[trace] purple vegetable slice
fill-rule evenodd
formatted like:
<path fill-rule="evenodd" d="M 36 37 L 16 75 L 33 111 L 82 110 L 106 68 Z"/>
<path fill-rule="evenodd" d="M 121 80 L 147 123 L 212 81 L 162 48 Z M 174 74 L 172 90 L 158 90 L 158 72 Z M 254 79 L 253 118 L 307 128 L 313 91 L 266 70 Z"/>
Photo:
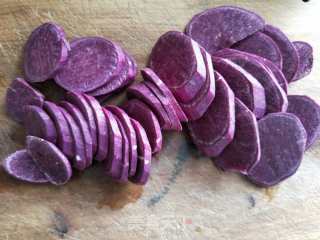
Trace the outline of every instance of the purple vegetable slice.
<path fill-rule="evenodd" d="M 320 134 L 320 108 L 319 106 L 314 100 L 307 96 L 299 95 L 289 95 L 288 98 L 289 102 L 289 106 L 287 112 L 291 113 L 298 117 L 300 120 L 306 131 L 307 135 L 306 149 L 310 148 L 315 141 L 319 138 Z"/>
<path fill-rule="evenodd" d="M 72 169 L 68 159 L 54 144 L 47 141 L 43 139 L 33 136 L 27 136 L 27 151 L 40 170 L 45 175 L 49 182 L 56 185 L 60 185 L 64 184 L 68 182 L 72 175 Z"/>
<path fill-rule="evenodd" d="M 134 80 L 137 74 L 137 63 L 133 56 L 124 50 L 123 50 L 127 58 L 129 71 L 128 72 L 128 79 L 127 84 L 129 80 L 129 82 L 130 82 Z"/>
<path fill-rule="evenodd" d="M 188 35 L 196 41 L 202 46 L 212 55 L 218 50 L 232 46 L 235 43 L 251 35 L 260 30 L 262 30 L 265 24 L 264 20 L 259 16 L 253 12 L 241 8 L 230 6 L 219 6 L 221 7 L 212 8 L 204 11 L 194 16 L 187 25 L 185 31 L 187 35 Z"/>
<path fill-rule="evenodd" d="M 61 27 L 56 24 L 48 22 L 43 24 L 34 30 L 29 37 L 25 46 L 24 51 L 24 70 L 26 78 L 29 82 L 42 82 L 53 77 L 62 67 L 68 58 L 68 54 L 70 50 L 70 46 L 66 38 L 64 31 Z"/>
<path fill-rule="evenodd" d="M 215 157 L 219 155 L 223 150 L 232 140 L 234 136 L 235 126 L 235 99 L 234 95 L 232 91 L 222 76 L 217 73 L 216 84 L 216 95 L 213 101 L 204 115 L 200 119 L 193 121 L 188 121 L 188 127 L 190 135 L 193 141 L 201 152 L 210 157 Z"/>
<path fill-rule="evenodd" d="M 311 45 L 309 43 L 301 41 L 294 41 L 293 44 L 298 54 L 299 62 L 297 71 L 292 81 L 295 81 L 300 79 L 310 74 L 311 71 L 313 67 L 313 49 Z"/>
<path fill-rule="evenodd" d="M 48 181 L 46 177 L 40 170 L 31 157 L 27 152 L 26 149 L 24 149 L 15 152 L 11 154 L 4 160 L 2 164 L 5 171 L 11 176 L 17 179 L 28 182 L 33 183 L 44 183 L 48 182 Z"/>
<path fill-rule="evenodd" d="M 255 116 L 240 100 L 236 98 L 235 103 L 235 134 L 233 140 L 214 161 L 214 164 L 219 168 L 227 171 L 234 171 L 239 172 L 243 174 L 247 174 L 249 170 L 257 164 L 260 158 L 260 146 L 259 133 L 257 121 Z"/>
<path fill-rule="evenodd" d="M 216 69 L 224 78 L 233 91 L 236 97 L 240 99 L 256 116 L 257 118 L 261 118 L 265 113 L 266 109 L 266 105 L 265 92 L 263 87 L 253 76 L 238 65 L 229 60 L 215 57 L 213 57 L 213 63 Z"/>
<path fill-rule="evenodd" d="M 160 126 L 158 121 L 156 117 L 149 107 L 147 105 L 140 101 L 136 99 L 132 99 L 128 101 L 127 101 L 122 107 L 130 117 L 136 120 L 142 125 L 146 132 L 151 146 L 152 152 L 152 153 L 156 153 L 160 151 L 162 147 L 162 135 Z"/>
<path fill-rule="evenodd" d="M 44 109 L 53 121 L 55 125 L 57 132 L 57 145 L 62 152 L 69 158 L 73 158 L 74 148 L 74 142 L 72 135 L 71 130 L 60 108 L 55 104 L 51 102 L 45 101 L 44 104 Z"/>
<path fill-rule="evenodd" d="M 118 118 L 121 123 L 128 140 L 129 146 L 128 144 L 129 160 L 129 176 L 133 176 L 135 174 L 137 166 L 137 142 L 135 129 L 133 127 L 130 118 L 125 111 L 120 108 L 116 106 L 109 105 L 109 106 L 105 107 Z"/>
<path fill-rule="evenodd" d="M 144 183 L 145 185 L 148 180 L 150 175 L 151 167 L 152 153 L 150 144 L 146 133 L 144 129 L 141 124 L 137 121 L 131 118 L 132 124 L 136 132 L 138 148 L 137 147 L 138 155 L 137 170 L 135 175 L 129 178 L 130 181 L 134 183 L 143 185 Z"/>
<path fill-rule="evenodd" d="M 183 33 L 175 31 L 169 31 L 161 36 L 156 43 L 151 52 L 149 59 L 149 66 L 164 82 L 173 93 L 178 102 L 188 102 L 192 100 L 205 83 L 206 77 L 206 70 L 204 60 L 201 53 L 199 45 L 194 41 Z"/>
<path fill-rule="evenodd" d="M 108 130 L 106 122 L 106 119 L 104 114 L 102 108 L 99 103 L 94 97 L 84 94 L 83 96 L 87 101 L 92 110 L 94 116 L 95 122 L 97 129 L 97 151 L 94 156 L 95 160 L 99 161 L 103 161 L 107 158 L 108 150 Z"/>
<path fill-rule="evenodd" d="M 297 71 L 299 63 L 299 60 L 297 51 L 292 43 L 288 38 L 280 29 L 270 25 L 266 25 L 263 31 L 263 33 L 271 37 L 278 46 L 282 55 L 283 63 L 283 65 L 282 70 L 284 75 L 289 83 L 292 81 Z"/>
<path fill-rule="evenodd" d="M 292 114 L 288 113 L 271 113 L 258 122 L 261 147 L 261 157 L 259 162 L 248 172 L 248 179 L 255 184 L 262 187 L 269 187 L 277 184 L 291 176 L 296 172 L 301 163 L 305 147 L 307 136 L 306 132 L 300 120 Z"/>
<path fill-rule="evenodd" d="M 46 140 L 50 142 L 55 143 L 57 138 L 57 131 L 55 126 L 54 123 L 46 112 L 41 108 L 37 106 L 34 106 L 30 105 L 26 107 L 26 114 L 24 124 L 24 126 L 28 135 L 36 136 Z"/>
<path fill-rule="evenodd" d="M 119 53 L 116 48 L 115 44 L 108 40 L 100 37 L 86 37 L 82 38 L 79 38 L 71 42 L 71 50 L 68 59 L 55 77 L 56 84 L 69 91 L 83 92 L 87 92 L 95 89 L 110 82 L 110 80 L 117 68 L 119 59 Z"/>
<path fill-rule="evenodd" d="M 172 93 L 169 89 L 164 83 L 156 74 L 152 69 L 148 68 L 145 68 L 141 70 L 141 73 L 145 81 L 149 81 L 155 84 L 165 97 L 169 99 L 172 104 L 179 119 L 179 120 L 184 122 L 189 121 L 175 98 Z"/>
<path fill-rule="evenodd" d="M 16 78 L 10 85 L 7 90 L 5 102 L 7 114 L 14 120 L 20 123 L 24 122 L 25 110 L 26 105 L 34 105 L 40 107 L 42 107 L 44 100 L 44 96 L 27 83 L 24 79 L 20 78 Z"/>
<path fill-rule="evenodd" d="M 272 39 L 272 38 L 265 34 L 261 32 L 256 32 L 256 33 L 238 42 L 232 46 L 232 48 L 249 53 L 256 55 L 269 60 L 275 64 L 279 69 L 282 69 L 282 56 L 280 50 L 278 46 Z"/>

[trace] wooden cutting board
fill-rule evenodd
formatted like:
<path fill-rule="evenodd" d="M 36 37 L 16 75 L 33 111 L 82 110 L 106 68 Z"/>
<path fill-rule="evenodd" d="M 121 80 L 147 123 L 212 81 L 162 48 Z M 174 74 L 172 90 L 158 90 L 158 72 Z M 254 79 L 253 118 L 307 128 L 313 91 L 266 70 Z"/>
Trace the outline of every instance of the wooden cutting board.
<path fill-rule="evenodd" d="M 103 175 L 102 166 L 95 166 L 81 174 L 76 174 L 68 185 L 60 187 L 45 185 L 32 185 L 19 182 L 9 177 L 0 169 L 0 240 L 27 239 L 39 240 L 50 239 L 91 240 L 158 239 L 198 239 L 267 240 L 271 239 L 284 240 L 320 240 L 320 143 L 315 144 L 305 155 L 303 163 L 297 174 L 277 187 L 269 189 L 260 189 L 250 184 L 242 177 L 236 174 L 219 172 L 214 167 L 210 159 L 200 156 L 184 135 L 169 133 L 165 135 L 163 151 L 153 159 L 151 179 L 145 187 L 115 184 Z M 320 18 L 320 2 L 316 0 L 305 2 L 301 0 L 236 1 L 180 0 L 69 0 L 0 0 L 0 93 L 1 101 L 0 124 L 0 160 L 16 149 L 23 148 L 25 135 L 23 129 L 7 118 L 4 112 L 3 100 L 6 89 L 12 79 L 21 73 L 21 49 L 32 29 L 46 21 L 55 21 L 64 27 L 70 39 L 74 37 L 96 35 L 107 37 L 119 43 L 137 59 L 140 68 L 144 66 L 150 49 L 161 34 L 169 30 L 182 30 L 189 19 L 195 14 L 207 8 L 225 4 L 242 6 L 260 13 L 269 22 L 282 28 L 292 40 L 306 40 L 314 46 L 315 66 L 311 75 L 301 81 L 290 85 L 289 93 L 307 94 L 320 102 L 319 44 L 320 38 L 319 24 Z"/>

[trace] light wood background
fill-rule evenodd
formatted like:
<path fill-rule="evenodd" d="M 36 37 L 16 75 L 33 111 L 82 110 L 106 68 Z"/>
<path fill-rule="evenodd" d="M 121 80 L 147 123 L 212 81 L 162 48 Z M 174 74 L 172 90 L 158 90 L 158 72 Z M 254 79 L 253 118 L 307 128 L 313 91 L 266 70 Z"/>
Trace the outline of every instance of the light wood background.
<path fill-rule="evenodd" d="M 219 172 L 213 166 L 209 158 L 202 158 L 182 134 L 167 133 L 165 137 L 163 152 L 154 158 L 151 179 L 145 187 L 115 184 L 105 177 L 100 167 L 96 166 L 82 174 L 76 174 L 70 183 L 62 187 L 32 185 L 19 182 L 9 177 L 0 169 L 0 240 L 28 239 L 38 240 L 51 239 L 85 240 L 164 239 L 173 240 L 177 239 L 270 240 L 320 240 L 320 143 L 315 144 L 305 155 L 303 163 L 297 174 L 277 187 L 270 189 L 259 189 L 250 184 L 237 174 Z M 45 21 L 55 21 L 64 27 L 70 39 L 79 36 L 97 35 L 107 37 L 118 42 L 138 59 L 139 67 L 143 67 L 150 49 L 161 34 L 169 30 L 182 30 L 187 21 L 196 13 L 210 7 L 226 4 L 242 6 L 255 11 L 262 15 L 267 21 L 282 28 L 292 40 L 304 40 L 310 42 L 314 47 L 315 62 L 312 74 L 303 80 L 290 86 L 289 93 L 307 94 L 320 102 L 319 42 L 320 38 L 320 0 L 311 0 L 306 3 L 301 0 L 233 0 L 108 0 L 0 0 L 0 7 L 0 160 L 15 150 L 23 147 L 25 135 L 22 128 L 13 123 L 4 113 L 3 100 L 6 88 L 12 79 L 21 73 L 21 50 L 31 30 Z"/>

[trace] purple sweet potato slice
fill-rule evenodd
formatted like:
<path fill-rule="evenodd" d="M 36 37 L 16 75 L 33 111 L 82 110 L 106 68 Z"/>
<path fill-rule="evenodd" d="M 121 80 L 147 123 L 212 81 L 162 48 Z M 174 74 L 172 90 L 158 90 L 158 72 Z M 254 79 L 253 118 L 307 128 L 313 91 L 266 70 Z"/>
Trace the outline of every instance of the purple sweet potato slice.
<path fill-rule="evenodd" d="M 103 108 L 103 112 L 104 112 L 106 118 L 106 122 L 109 130 L 109 146 L 107 159 L 104 161 L 105 169 L 106 174 L 111 177 L 115 179 L 119 179 L 121 176 L 122 151 L 123 140 L 122 137 L 118 123 L 113 114 L 109 111 L 107 109 Z"/>
<path fill-rule="evenodd" d="M 37 106 L 31 105 L 30 105 L 26 107 L 26 114 L 24 122 L 24 126 L 28 135 L 35 136 L 39 137 L 53 143 L 56 143 L 57 135 L 57 131 L 54 123 L 47 113 L 41 108 Z"/>
<path fill-rule="evenodd" d="M 280 29 L 270 25 L 266 25 L 263 31 L 263 33 L 271 37 L 278 46 L 282 55 L 283 63 L 283 65 L 282 70 L 284 75 L 289 83 L 292 81 L 298 69 L 299 61 L 299 59 L 297 51 L 292 43 L 288 38 Z"/>
<path fill-rule="evenodd" d="M 157 117 L 157 118 L 162 129 L 166 130 L 170 129 L 170 125 L 171 125 L 170 119 L 167 113 L 159 100 L 151 90 L 145 85 L 141 83 L 140 83 L 132 85 L 128 88 L 127 95 L 129 99 L 135 98 L 138 99 L 147 104 Z"/>
<path fill-rule="evenodd" d="M 193 99 L 205 83 L 206 77 L 206 70 L 204 60 L 201 53 L 199 45 L 189 37 L 180 32 L 174 31 L 169 31 L 160 37 L 153 48 L 149 58 L 149 67 L 160 77 L 173 93 L 178 102 L 188 102 Z"/>
<path fill-rule="evenodd" d="M 266 103 L 265 92 L 263 86 L 248 72 L 238 65 L 227 59 L 218 58 L 213 56 L 213 63 L 216 69 L 224 78 L 233 91 L 236 97 L 240 99 L 256 116 L 257 118 L 261 118 L 265 114 L 266 108 Z"/>
<path fill-rule="evenodd" d="M 151 82 L 142 82 L 142 84 L 146 85 L 151 91 L 158 99 L 167 113 L 168 116 L 170 120 L 171 125 L 170 130 L 181 131 L 182 129 L 182 125 L 181 127 L 180 121 L 169 99 L 164 96 L 158 89 L 155 84 L 154 84 Z"/>
<path fill-rule="evenodd" d="M 27 83 L 24 79 L 20 78 L 16 78 L 12 82 L 7 90 L 6 97 L 5 102 L 6 100 L 6 110 L 9 116 L 14 120 L 20 123 L 24 122 L 25 110 L 26 105 L 34 105 L 40 107 L 42 107 L 44 100 L 44 96 Z"/>
<path fill-rule="evenodd" d="M 66 95 L 66 100 L 76 106 L 81 112 L 85 118 L 88 124 L 91 135 L 92 141 L 93 154 L 94 156 L 97 150 L 97 134 L 97 128 L 94 115 L 92 109 L 82 94 L 77 93 L 73 92 L 68 92 Z"/>
<path fill-rule="evenodd" d="M 56 145 L 45 140 L 34 136 L 27 136 L 26 145 L 27 143 L 27 151 L 42 173 L 45 175 L 49 182 L 56 185 L 60 185 L 64 184 L 68 182 L 72 175 L 72 169 L 68 159 L 56 146 Z"/>
<path fill-rule="evenodd" d="M 106 159 L 107 158 L 108 150 L 108 129 L 105 116 L 99 103 L 94 97 L 85 94 L 83 95 L 86 100 L 91 108 L 94 116 L 95 122 L 97 129 L 97 151 L 95 154 L 94 159 L 98 161 L 102 161 Z"/>
<path fill-rule="evenodd" d="M 300 79 L 310 74 L 311 71 L 313 67 L 313 50 L 312 46 L 308 43 L 303 41 L 294 41 L 293 44 L 298 54 L 299 62 L 297 71 L 292 81 L 295 81 Z"/>
<path fill-rule="evenodd" d="M 44 104 L 44 109 L 49 116 L 53 121 L 55 125 L 57 132 L 57 145 L 62 152 L 69 158 L 73 158 L 74 148 L 74 142 L 70 127 L 69 126 L 60 108 L 55 104 L 51 102 L 45 101 Z"/>
<path fill-rule="evenodd" d="M 260 161 L 252 168 L 250 170 L 248 174 L 248 179 L 257 185 L 263 187 L 269 187 L 277 184 L 291 176 L 296 172 L 301 163 L 306 144 L 307 134 L 300 120 L 292 114 L 288 113 L 274 113 L 269 114 L 258 122 L 261 148 L 261 154 Z"/>
<path fill-rule="evenodd" d="M 265 24 L 264 20 L 259 16 L 253 12 L 241 8 L 230 6 L 219 6 L 221 7 L 212 8 L 204 11 L 194 16 L 187 25 L 185 31 L 187 35 L 188 35 L 196 41 L 208 51 L 211 55 L 218 50 L 232 46 L 235 43 L 249 36 L 262 29 Z"/>
<path fill-rule="evenodd" d="M 207 52 L 202 49 L 202 53 L 204 57 L 206 66 L 207 74 L 207 78 L 205 84 L 198 93 L 193 100 L 187 103 L 180 103 L 180 105 L 184 112 L 187 116 L 189 120 L 195 120 L 200 118 L 206 111 L 212 102 L 215 96 L 215 82 L 216 74 L 213 69 L 212 61 L 211 57 Z"/>
<path fill-rule="evenodd" d="M 129 176 L 133 176 L 135 174 L 137 166 L 137 142 L 135 129 L 133 127 L 130 118 L 124 110 L 116 106 L 114 106 L 110 105 L 106 107 L 109 111 L 117 117 L 121 123 L 126 135 L 127 136 L 129 145 L 128 144 L 129 160 Z"/>
<path fill-rule="evenodd" d="M 34 30 L 29 37 L 26 44 L 24 48 L 24 72 L 26 76 L 27 81 L 32 82 L 42 82 L 51 78 L 54 77 L 55 73 L 62 68 L 68 57 L 68 54 L 70 50 L 70 46 L 66 38 L 64 31 L 61 27 L 56 24 L 48 22 L 43 24 Z"/>
<path fill-rule="evenodd" d="M 69 112 L 67 112 L 64 108 L 60 107 L 60 109 L 71 131 L 74 146 L 73 149 L 72 157 L 71 158 L 73 167 L 81 171 L 82 171 L 86 168 L 87 164 L 86 154 L 84 141 L 82 137 L 80 128 L 78 126 L 75 121 L 72 117 Z"/>
<path fill-rule="evenodd" d="M 116 48 L 115 44 L 108 40 L 100 37 L 86 37 L 82 38 L 79 38 L 71 42 L 71 50 L 68 59 L 55 77 L 56 84 L 69 91 L 86 92 L 93 90 L 106 84 L 112 79 L 113 73 L 117 70 L 119 58 L 119 53 Z"/>
<path fill-rule="evenodd" d="M 232 171 L 239 172 L 243 174 L 247 174 L 250 169 L 259 161 L 261 152 L 260 151 L 260 146 L 259 133 L 257 121 L 255 116 L 240 100 L 236 98 L 235 103 L 235 134 L 233 140 L 214 161 L 214 164 L 219 168 L 226 171 Z"/>
<path fill-rule="evenodd" d="M 149 81 L 155 84 L 165 97 L 169 99 L 180 121 L 184 122 L 188 121 L 187 117 L 186 116 L 181 108 L 172 93 L 169 89 L 164 83 L 151 68 L 145 68 L 141 70 L 141 73 L 145 81 Z"/>
<path fill-rule="evenodd" d="M 88 167 L 92 164 L 93 154 L 93 150 L 92 139 L 89 127 L 87 122 L 85 118 L 79 109 L 74 105 L 66 101 L 62 101 L 61 103 L 60 101 L 60 106 L 64 108 L 72 117 L 80 129 L 81 133 L 81 136 L 84 142 L 86 155 L 86 167 Z"/>
<path fill-rule="evenodd" d="M 137 99 L 132 99 L 128 101 L 122 106 L 122 107 L 127 113 L 130 117 L 136 120 L 142 125 L 146 132 L 150 143 L 151 147 L 153 153 L 156 153 L 160 151 L 162 147 L 162 135 L 160 126 L 158 121 L 155 115 L 149 107 L 141 101 Z"/>
<path fill-rule="evenodd" d="M 287 112 L 291 113 L 298 117 L 303 125 L 306 131 L 307 135 L 306 149 L 307 149 L 312 146 L 313 143 L 319 138 L 320 134 L 320 108 L 319 106 L 314 100 L 307 96 L 301 95 L 290 95 L 288 96 L 289 104 Z"/>
<path fill-rule="evenodd" d="M 19 150 L 11 154 L 4 160 L 2 164 L 5 171 L 11 176 L 17 179 L 28 182 L 35 183 L 44 183 L 48 182 L 47 178 L 46 177 L 40 170 L 33 160 L 31 156 L 27 153 L 26 149 L 22 149 L 24 150 Z"/>
<path fill-rule="evenodd" d="M 148 180 L 150 175 L 151 167 L 152 153 L 151 148 L 146 132 L 142 126 L 139 122 L 131 118 L 132 124 L 136 132 L 137 140 L 137 149 L 138 155 L 137 170 L 135 175 L 129 178 L 130 181 L 134 183 L 143 185 L 144 183 L 145 185 Z"/>
<path fill-rule="evenodd" d="M 128 72 L 128 81 L 133 81 L 135 78 L 137 74 L 137 63 L 133 56 L 127 52 L 128 51 L 123 50 L 127 58 L 129 71 Z"/>
<path fill-rule="evenodd" d="M 216 95 L 213 101 L 204 115 L 200 119 L 193 121 L 188 121 L 188 127 L 190 135 L 193 141 L 196 145 L 199 150 L 207 156 L 211 157 L 215 157 L 219 155 L 223 150 L 232 140 L 234 136 L 235 128 L 235 99 L 234 95 L 232 91 L 226 82 L 221 75 L 217 74 L 216 83 Z"/>
<path fill-rule="evenodd" d="M 272 38 L 265 34 L 261 32 L 257 32 L 252 35 L 238 42 L 232 46 L 232 48 L 259 56 L 269 60 L 275 64 L 279 69 L 282 69 L 282 56 L 280 50 L 278 46 L 273 40 Z"/>

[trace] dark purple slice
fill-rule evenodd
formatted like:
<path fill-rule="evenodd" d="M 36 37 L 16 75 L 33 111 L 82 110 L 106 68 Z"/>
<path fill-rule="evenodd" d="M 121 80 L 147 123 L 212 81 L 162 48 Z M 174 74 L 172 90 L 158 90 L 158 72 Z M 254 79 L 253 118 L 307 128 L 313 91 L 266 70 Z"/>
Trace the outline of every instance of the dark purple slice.
<path fill-rule="evenodd" d="M 297 71 L 292 81 L 295 81 L 300 79 L 310 74 L 313 67 L 313 50 L 312 46 L 308 43 L 303 41 L 294 41 L 293 44 L 298 54 L 299 62 Z"/>

